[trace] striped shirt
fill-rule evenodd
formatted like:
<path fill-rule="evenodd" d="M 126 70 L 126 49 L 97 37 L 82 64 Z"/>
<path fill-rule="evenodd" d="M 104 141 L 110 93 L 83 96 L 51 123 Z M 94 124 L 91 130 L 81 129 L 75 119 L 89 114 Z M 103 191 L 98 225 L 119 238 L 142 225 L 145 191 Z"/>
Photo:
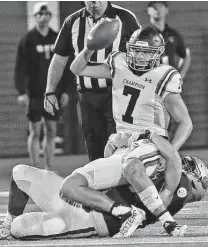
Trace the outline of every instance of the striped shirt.
<path fill-rule="evenodd" d="M 120 28 L 117 37 L 111 45 L 105 49 L 99 50 L 94 53 L 91 58 L 91 61 L 103 62 L 112 51 L 117 50 L 122 51 L 126 51 L 126 43 L 134 31 L 141 27 L 135 15 L 130 11 L 126 9 L 120 7 L 116 5 L 112 5 L 109 3 L 107 8 L 103 16 L 97 20 L 94 20 L 87 10 L 84 8 L 74 13 L 66 18 L 57 38 L 54 49 L 54 52 L 59 55 L 64 56 L 77 55 L 83 49 L 86 44 L 87 36 L 93 25 L 102 20 L 106 18 L 118 19 L 120 23 Z M 96 89 L 108 87 L 112 85 L 111 79 L 97 79 L 86 77 L 78 77 L 77 84 L 78 82 L 78 88 L 83 89 Z"/>

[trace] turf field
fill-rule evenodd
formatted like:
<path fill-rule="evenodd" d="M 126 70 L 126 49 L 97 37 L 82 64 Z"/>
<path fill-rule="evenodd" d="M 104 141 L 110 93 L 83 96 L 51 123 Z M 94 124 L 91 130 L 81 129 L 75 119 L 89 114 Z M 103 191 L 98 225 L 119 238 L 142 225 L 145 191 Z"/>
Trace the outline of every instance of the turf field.
<path fill-rule="evenodd" d="M 159 223 L 152 226 L 148 226 L 147 228 L 138 230 L 133 237 L 126 239 L 98 238 L 90 239 L 74 239 L 52 240 L 27 241 L 7 240 L 0 240 L 0 246 L 15 247 L 25 247 L 30 246 L 41 247 L 39 246 L 48 247 L 84 246 L 89 247 L 106 246 L 104 247 L 115 246 L 121 247 L 125 246 L 134 247 L 138 246 L 147 247 L 163 247 L 168 246 L 181 247 L 185 246 L 190 247 L 208 247 L 208 194 L 203 201 L 189 204 L 182 210 L 175 217 L 179 223 L 188 225 L 188 231 L 185 237 L 176 238 L 168 236 L 163 233 L 163 229 Z M 23 163 L 27 163 L 28 159 L 4 159 L 0 161 L 0 219 L 3 219 L 6 211 L 8 199 L 9 177 L 11 174 L 12 167 L 16 164 Z M 77 167 L 81 166 L 88 161 L 87 156 L 82 155 L 80 156 L 64 156 L 56 157 L 55 161 L 54 168 L 60 175 L 65 176 Z M 204 162 L 208 164 L 208 156 L 206 150 L 187 151 L 187 152 L 201 158 Z M 33 211 L 38 210 L 38 208 L 30 201 L 25 211 Z"/>

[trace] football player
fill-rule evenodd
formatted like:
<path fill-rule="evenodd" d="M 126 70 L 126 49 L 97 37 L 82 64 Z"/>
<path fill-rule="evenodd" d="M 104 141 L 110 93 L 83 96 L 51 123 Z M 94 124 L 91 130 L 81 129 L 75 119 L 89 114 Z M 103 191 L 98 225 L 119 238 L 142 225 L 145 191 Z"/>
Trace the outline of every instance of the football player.
<path fill-rule="evenodd" d="M 118 185 L 123 176 L 132 186 L 142 200 L 146 207 L 159 218 L 165 229 L 169 227 L 173 229 L 173 235 L 181 235 L 184 230 L 182 225 L 181 232 L 175 233 L 175 229 L 180 229 L 180 227 L 172 227 L 165 222 L 175 222 L 171 216 L 166 210 L 174 191 L 180 181 L 181 169 L 181 165 L 177 157 L 177 151 L 182 146 L 189 136 L 193 127 L 186 105 L 180 95 L 182 82 L 180 74 L 172 67 L 168 65 L 160 65 L 160 59 L 165 47 L 165 43 L 163 37 L 156 29 L 150 27 L 143 30 L 137 30 L 132 36 L 127 44 L 127 53 L 118 52 L 114 52 L 109 55 L 106 63 L 93 63 L 89 62 L 91 56 L 94 52 L 86 47 L 75 59 L 71 65 L 71 71 L 77 75 L 86 76 L 97 78 L 112 78 L 113 106 L 113 114 L 115 119 L 117 130 L 117 134 L 110 138 L 109 143 L 113 150 L 117 148 L 129 147 L 128 139 L 131 139 L 135 132 L 137 136 L 132 143 L 136 142 L 140 134 L 147 130 L 154 132 L 168 139 L 167 129 L 169 122 L 170 116 L 178 122 L 178 126 L 170 148 L 172 155 L 172 162 L 167 162 L 166 177 L 166 188 L 159 194 L 146 173 L 142 161 L 141 148 L 136 149 L 123 160 L 123 164 L 110 161 L 107 166 L 106 160 L 97 160 L 82 168 L 77 169 L 74 173 L 65 179 L 61 188 L 61 196 L 67 200 L 74 200 L 96 209 L 109 211 L 116 215 L 124 214 L 124 209 L 114 205 L 93 191 L 90 189 L 105 189 L 110 183 L 110 187 Z M 125 221 L 120 230 L 122 237 L 122 229 L 127 229 Z M 128 226 L 132 225 L 127 222 Z"/>
<path fill-rule="evenodd" d="M 99 237 L 114 236 L 119 230 L 121 223 L 118 218 L 104 212 L 98 212 L 86 208 L 79 204 L 70 205 L 63 202 L 59 197 L 59 191 L 63 178 L 51 172 L 25 165 L 17 165 L 13 170 L 11 188 L 9 202 L 9 210 L 3 224 L 0 229 L 0 235 L 2 239 L 10 236 L 10 232 L 13 237 L 26 240 L 46 238 L 73 238 L 99 236 Z M 208 171 L 206 165 L 198 158 L 188 155 L 181 155 L 182 160 L 183 170 L 180 182 L 174 193 L 174 195 L 168 209 L 173 216 L 188 203 L 201 200 L 204 196 L 208 187 Z M 141 227 L 154 223 L 157 219 L 144 205 L 138 196 L 129 185 L 109 189 L 105 193 L 112 199 L 122 204 L 131 205 L 141 208 L 146 212 L 146 218 L 142 223 Z M 164 169 L 163 169 L 152 174 L 151 179 L 159 191 L 164 184 Z M 22 214 L 24 209 L 29 195 L 37 205 L 41 208 L 43 212 L 33 212 Z M 11 216 L 11 210 L 14 214 L 16 210 L 16 218 Z"/>

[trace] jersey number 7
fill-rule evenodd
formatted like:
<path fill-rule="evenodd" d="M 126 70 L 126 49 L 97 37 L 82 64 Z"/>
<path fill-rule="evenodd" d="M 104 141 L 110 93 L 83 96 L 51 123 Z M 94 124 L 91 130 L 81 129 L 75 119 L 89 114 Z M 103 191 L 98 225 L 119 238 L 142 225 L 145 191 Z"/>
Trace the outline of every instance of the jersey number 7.
<path fill-rule="evenodd" d="M 130 87 L 125 85 L 124 87 L 123 94 L 124 95 L 126 96 L 130 94 L 131 96 L 130 100 L 125 113 L 126 114 L 122 115 L 122 121 L 132 124 L 133 124 L 133 117 L 131 116 L 135 106 L 140 94 L 141 90 Z"/>

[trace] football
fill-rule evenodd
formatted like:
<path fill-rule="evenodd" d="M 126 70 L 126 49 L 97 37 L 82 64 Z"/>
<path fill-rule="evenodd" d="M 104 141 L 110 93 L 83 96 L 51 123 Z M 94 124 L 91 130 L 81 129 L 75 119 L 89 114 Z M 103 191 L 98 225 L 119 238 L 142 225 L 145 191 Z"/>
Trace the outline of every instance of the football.
<path fill-rule="evenodd" d="M 103 49 L 111 45 L 117 36 L 119 31 L 119 21 L 116 19 L 106 19 L 96 24 L 90 31 L 87 38 L 87 48 L 91 50 L 98 50 Z"/>

